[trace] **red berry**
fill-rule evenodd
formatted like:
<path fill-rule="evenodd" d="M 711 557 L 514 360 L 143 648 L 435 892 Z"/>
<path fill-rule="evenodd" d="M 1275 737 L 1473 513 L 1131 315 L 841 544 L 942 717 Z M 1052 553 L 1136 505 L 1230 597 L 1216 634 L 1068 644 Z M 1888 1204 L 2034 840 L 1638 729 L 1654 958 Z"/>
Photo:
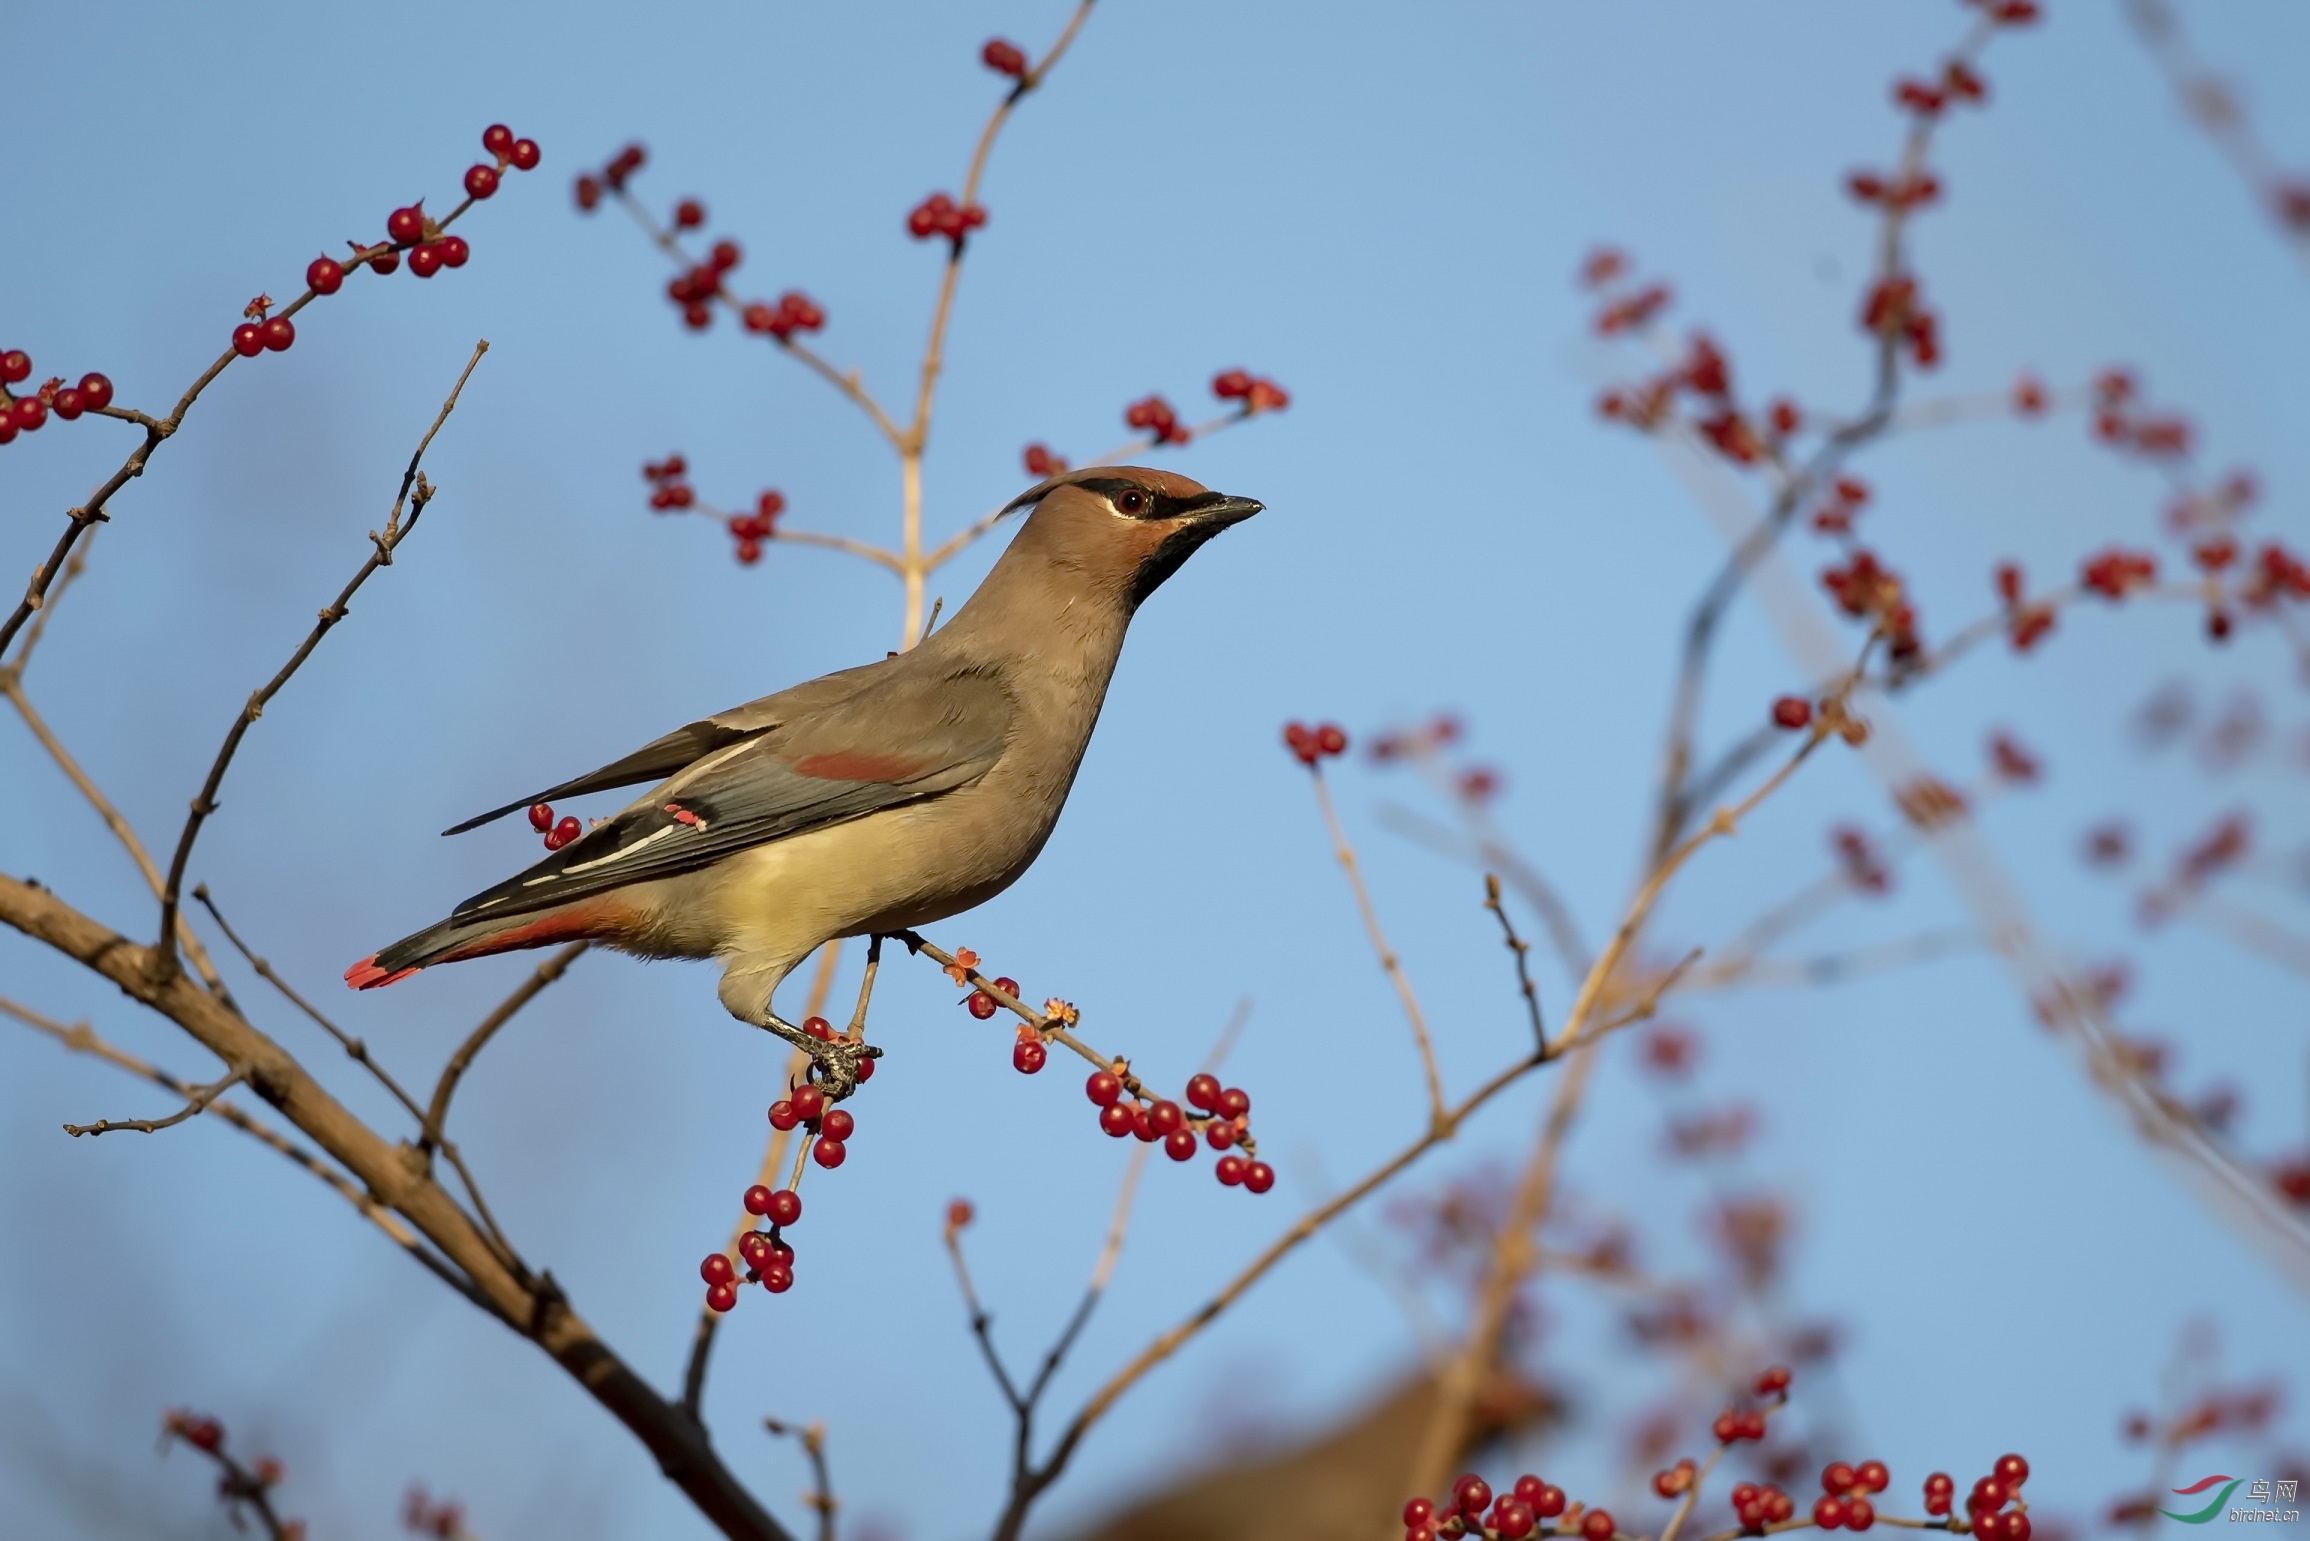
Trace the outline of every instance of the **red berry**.
<path fill-rule="evenodd" d="M 819 1016 L 809 1016 L 801 1025 L 803 1032 L 813 1038 L 821 1041 L 832 1042 L 835 1035 L 831 1025 L 827 1019 Z"/>
<path fill-rule="evenodd" d="M 575 200 L 582 211 L 590 212 L 598 206 L 601 190 L 599 182 L 592 175 L 581 175 L 577 180 L 575 186 Z"/>
<path fill-rule="evenodd" d="M 791 1101 L 795 1111 L 804 1122 L 815 1120 L 823 1114 L 827 1105 L 825 1094 L 816 1085 L 806 1084 L 792 1091 Z"/>
<path fill-rule="evenodd" d="M 387 235 L 395 244 L 407 246 L 417 244 L 424 237 L 424 215 L 420 204 L 394 209 L 386 222 Z"/>
<path fill-rule="evenodd" d="M 1985 1510 L 1994 1511 L 2002 1508 L 2009 1496 L 2005 1487 L 1994 1477 L 1986 1476 L 1976 1481 L 1968 1499 L 1968 1510 Z"/>
<path fill-rule="evenodd" d="M 673 214 L 673 222 L 677 228 L 688 229 L 704 225 L 706 215 L 702 203 L 694 199 L 685 199 L 678 204 Z"/>
<path fill-rule="evenodd" d="M 1432 1501 L 1423 1497 L 1416 1497 L 1406 1502 L 1402 1511 L 1402 1519 L 1407 1528 L 1428 1525 L 1435 1516 L 1435 1507 Z"/>
<path fill-rule="evenodd" d="M 842 1141 L 829 1138 L 819 1138 L 812 1147 L 812 1158 L 820 1166 L 829 1169 L 839 1167 L 847 1157 L 846 1147 Z"/>
<path fill-rule="evenodd" d="M 686 305 L 683 312 L 683 319 L 686 326 L 693 330 L 703 330 L 710 326 L 712 319 L 712 310 L 710 305 L 701 301 Z"/>
<path fill-rule="evenodd" d="M 272 351 L 286 351 L 295 341 L 295 329 L 292 321 L 285 316 L 274 316 L 261 323 L 259 329 L 263 346 Z"/>
<path fill-rule="evenodd" d="M 1085 1086 L 1086 1094 L 1091 1102 L 1103 1108 L 1113 1106 L 1121 1097 L 1123 1088 L 1120 1079 L 1111 1072 L 1104 1070 L 1095 1070 L 1088 1078 Z"/>
<path fill-rule="evenodd" d="M 994 989 L 1014 999 L 1018 999 L 1020 988 L 1018 982 L 1007 977 L 997 977 L 993 982 Z"/>
<path fill-rule="evenodd" d="M 235 352 L 244 357 L 252 357 L 262 351 L 264 346 L 261 333 L 256 324 L 245 322 L 234 329 L 232 336 L 232 345 Z"/>
<path fill-rule="evenodd" d="M 0 445 L 11 443 L 18 435 L 19 431 L 15 424 L 12 409 L 0 411 Z"/>
<path fill-rule="evenodd" d="M 1035 1039 L 1023 1039 L 1015 1044 L 1012 1057 L 1014 1068 L 1023 1074 L 1034 1074 L 1039 1072 L 1047 1063 L 1047 1051 L 1042 1043 Z"/>
<path fill-rule="evenodd" d="M 372 271 L 381 275 L 388 275 L 396 271 L 400 264 L 400 258 L 398 253 L 388 249 L 381 252 L 372 259 L 369 265 Z"/>
<path fill-rule="evenodd" d="M 1228 1088 L 1221 1093 L 1217 1110 L 1221 1116 L 1230 1119 L 1237 1119 L 1247 1116 L 1250 1105 L 1248 1094 L 1237 1088 Z"/>
<path fill-rule="evenodd" d="M 83 376 L 79 384 L 84 406 L 88 411 L 102 411 L 110 405 L 114 398 L 114 387 L 108 377 L 101 373 L 91 372 Z"/>
<path fill-rule="evenodd" d="M 766 1290 L 775 1294 L 781 1294 L 791 1289 L 794 1282 L 794 1274 L 789 1266 L 775 1263 L 763 1271 L 763 1284 Z"/>
<path fill-rule="evenodd" d="M 1855 1470 L 1856 1484 L 1867 1491 L 1874 1493 L 1885 1491 L 1889 1484 L 1889 1470 L 1883 1462 L 1875 1460 L 1862 1462 Z"/>
<path fill-rule="evenodd" d="M 495 123 L 486 128 L 481 138 L 484 149 L 499 157 L 506 155 L 515 138 L 509 127 L 501 123 Z"/>
<path fill-rule="evenodd" d="M 2027 1459 L 2016 1453 L 2008 1453 L 2000 1458 L 1993 1467 L 1993 1475 L 2008 1491 L 2017 1490 L 2026 1482 L 2030 1469 Z"/>
<path fill-rule="evenodd" d="M 828 1111 L 823 1117 L 821 1127 L 825 1136 L 838 1141 L 848 1141 L 855 1133 L 855 1118 L 847 1110 L 836 1108 Z"/>
<path fill-rule="evenodd" d="M 1971 1519 L 1971 1532 L 1978 1541 L 2003 1541 L 2010 1516 L 1995 1510 L 1985 1510 L 1974 1513 Z"/>
<path fill-rule="evenodd" d="M 1875 1520 L 1874 1506 L 1866 1498 L 1855 1496 L 1845 1500 L 1844 1520 L 1846 1527 L 1858 1532 L 1871 1528 Z"/>
<path fill-rule="evenodd" d="M 766 1214 L 774 1223 L 781 1226 L 791 1226 L 799 1220 L 802 1212 L 802 1202 L 798 1194 L 792 1189 L 780 1189 L 771 1194 Z"/>
<path fill-rule="evenodd" d="M 1719 1443 L 1728 1445 L 1739 1438 L 1739 1421 L 1734 1413 L 1727 1411 L 1717 1416 L 1712 1425 L 1712 1433 Z"/>
<path fill-rule="evenodd" d="M 1252 1193 L 1263 1193 L 1272 1188 L 1276 1177 L 1271 1166 L 1261 1161 L 1253 1161 L 1246 1166 L 1243 1177 L 1243 1186 Z"/>
<path fill-rule="evenodd" d="M 1141 1103 L 1132 1103 L 1126 1105 L 1131 1116 L 1133 1136 L 1143 1142 L 1152 1143 L 1161 1138 L 1151 1126 L 1147 1104 Z"/>
<path fill-rule="evenodd" d="M 1015 78 L 1024 76 L 1028 64 L 1023 51 L 1006 40 L 998 38 L 987 41 L 981 52 L 982 63 L 999 74 Z"/>
<path fill-rule="evenodd" d="M 10 384 L 20 383 L 29 378 L 33 362 L 23 350 L 10 350 L 0 354 L 0 381 Z"/>
<path fill-rule="evenodd" d="M 1215 1150 L 1225 1150 L 1234 1143 L 1235 1133 L 1233 1125 L 1222 1121 L 1215 1120 L 1206 1127 L 1205 1136 L 1211 1148 Z"/>
<path fill-rule="evenodd" d="M 1487 1483 L 1477 1476 L 1471 1474 L 1460 1477 L 1454 1484 L 1454 1496 L 1460 1513 L 1471 1517 L 1479 1514 L 1492 1502 L 1492 1492 Z"/>
<path fill-rule="evenodd" d="M 542 151 L 534 140 L 523 138 L 515 140 L 508 152 L 508 158 L 515 168 L 525 172 L 534 169 L 541 163 Z"/>
<path fill-rule="evenodd" d="M 1824 1530 L 1841 1528 L 1845 1521 L 1845 1501 L 1840 1497 L 1825 1495 L 1814 1504 L 1813 1513 L 1815 1523 Z"/>
<path fill-rule="evenodd" d="M 758 1269 L 766 1264 L 769 1258 L 771 1244 L 767 1235 L 759 1231 L 749 1229 L 738 1238 L 738 1249 L 742 1259 L 751 1267 Z"/>
<path fill-rule="evenodd" d="M 709 1308 L 717 1313 L 725 1313 L 734 1308 L 736 1301 L 736 1292 L 734 1284 L 725 1282 L 711 1285 L 706 1293 L 706 1303 Z"/>
<path fill-rule="evenodd" d="M 1166 1100 L 1154 1102 L 1148 1113 L 1149 1126 L 1158 1136 L 1166 1136 L 1184 1127 L 1184 1114 L 1177 1104 Z"/>
<path fill-rule="evenodd" d="M 725 272 L 741 264 L 742 256 L 741 248 L 733 241 L 726 239 L 716 242 L 709 257 L 709 265 L 716 270 Z"/>
<path fill-rule="evenodd" d="M 1195 1156 L 1199 1141 L 1192 1130 L 1182 1128 L 1173 1131 L 1164 1138 L 1164 1148 L 1167 1155 L 1175 1161 L 1186 1161 Z"/>
<path fill-rule="evenodd" d="M 1121 1138 L 1132 1133 L 1134 1121 L 1129 1108 L 1117 1102 L 1103 1107 L 1099 1116 L 1100 1127 L 1111 1137 Z"/>
<path fill-rule="evenodd" d="M 1825 1467 L 1821 1476 L 1821 1484 L 1824 1492 L 1835 1495 L 1841 1495 L 1856 1486 L 1856 1474 L 1852 1466 L 1843 1462 L 1833 1462 Z"/>
<path fill-rule="evenodd" d="M 1737 1420 L 1739 1437 L 1754 1442 L 1763 1440 L 1766 1432 L 1766 1422 L 1764 1414 L 1760 1411 L 1751 1410 L 1740 1415 Z"/>
<path fill-rule="evenodd" d="M 1348 741 L 1343 729 L 1334 724 L 1325 723 L 1316 729 L 1315 743 L 1320 753 L 1330 756 L 1338 756 L 1345 752 Z"/>
<path fill-rule="evenodd" d="M 1582 1517 L 1581 1532 L 1586 1541 L 1610 1541 L 1616 1530 L 1614 1518 L 1607 1510 L 1592 1508 Z"/>
<path fill-rule="evenodd" d="M 452 235 L 444 238 L 440 245 L 443 265 L 452 268 L 459 268 L 465 265 L 470 256 L 470 245 L 460 236 Z"/>
<path fill-rule="evenodd" d="M 583 828 L 576 816 L 566 816 L 558 821 L 550 837 L 556 848 L 567 845 L 577 840 L 583 832 Z"/>
<path fill-rule="evenodd" d="M 747 1212 L 758 1217 L 769 1214 L 771 1192 L 766 1185 L 756 1184 L 747 1189 L 743 1198 L 743 1205 Z"/>
<path fill-rule="evenodd" d="M 1774 724 L 1782 729 L 1795 730 L 1808 726 L 1812 717 L 1812 706 L 1801 697 L 1783 695 L 1774 701 L 1771 714 Z"/>
<path fill-rule="evenodd" d="M 700 1265 L 699 1274 L 709 1284 L 727 1283 L 734 1278 L 734 1269 L 728 1257 L 720 1251 L 706 1255 Z"/>
<path fill-rule="evenodd" d="M 429 278 L 438 272 L 443 263 L 443 252 L 439 243 L 429 243 L 410 250 L 408 257 L 410 270 L 416 277 Z"/>
<path fill-rule="evenodd" d="M 2002 1519 L 2003 1541 L 2030 1541 L 2032 1526 L 2028 1513 L 2016 1510 L 2006 1513 Z"/>
<path fill-rule="evenodd" d="M 1191 1106 L 1207 1112 L 1215 1111 L 1222 1091 L 1221 1083 L 1215 1077 L 1208 1074 L 1198 1074 L 1190 1079 L 1185 1090 L 1185 1100 Z"/>
<path fill-rule="evenodd" d="M 978 1020 L 986 1020 L 994 1016 L 999 1008 L 993 997 L 982 991 L 975 991 L 965 999 L 965 1004 L 971 1015 Z"/>
<path fill-rule="evenodd" d="M 861 1084 L 872 1078 L 877 1060 L 870 1058 L 866 1058 L 859 1061 L 855 1072 L 856 1078 Z"/>
<path fill-rule="evenodd" d="M 308 287 L 321 295 L 335 294 L 341 286 L 344 278 L 344 268 L 334 259 L 325 255 L 316 258 L 308 267 L 306 275 Z"/>
<path fill-rule="evenodd" d="M 1552 1518 L 1563 1514 L 1567 1507 L 1567 1497 L 1563 1490 L 1553 1485 L 1542 1484 L 1540 1495 L 1534 1506 L 1540 1515 Z"/>
<path fill-rule="evenodd" d="M 84 406 L 81 393 L 74 387 L 64 387 L 55 391 L 51 401 L 51 409 L 59 419 L 69 421 L 76 420 L 82 413 Z"/>
<path fill-rule="evenodd" d="M 1222 1157 L 1215 1163 L 1215 1176 L 1223 1186 L 1236 1186 L 1244 1182 L 1247 1163 L 1239 1156 L 1227 1155 Z"/>
<path fill-rule="evenodd" d="M 498 189 L 500 178 L 496 168 L 486 164 L 475 164 L 465 173 L 463 185 L 473 199 L 484 200 L 492 196 Z"/>
<path fill-rule="evenodd" d="M 773 1128 L 782 1132 L 791 1130 L 802 1120 L 790 1099 L 779 1099 L 772 1104 L 768 1111 L 768 1120 Z"/>
<path fill-rule="evenodd" d="M 1761 1396 L 1784 1394 L 1791 1383 L 1791 1372 L 1784 1366 L 1773 1366 L 1760 1374 L 1755 1383 L 1755 1392 Z"/>

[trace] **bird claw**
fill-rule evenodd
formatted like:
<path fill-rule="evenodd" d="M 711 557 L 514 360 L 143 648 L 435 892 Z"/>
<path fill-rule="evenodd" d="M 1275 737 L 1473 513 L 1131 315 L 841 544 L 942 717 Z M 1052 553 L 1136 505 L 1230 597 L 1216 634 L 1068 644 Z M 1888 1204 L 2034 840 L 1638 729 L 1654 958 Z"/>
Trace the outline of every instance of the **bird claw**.
<path fill-rule="evenodd" d="M 858 1068 L 861 1062 L 880 1058 L 884 1051 L 879 1047 L 843 1038 L 821 1040 L 772 1015 L 765 1025 L 767 1029 L 805 1052 L 812 1059 L 811 1076 L 832 1103 L 844 1100 L 856 1090 L 859 1082 Z"/>

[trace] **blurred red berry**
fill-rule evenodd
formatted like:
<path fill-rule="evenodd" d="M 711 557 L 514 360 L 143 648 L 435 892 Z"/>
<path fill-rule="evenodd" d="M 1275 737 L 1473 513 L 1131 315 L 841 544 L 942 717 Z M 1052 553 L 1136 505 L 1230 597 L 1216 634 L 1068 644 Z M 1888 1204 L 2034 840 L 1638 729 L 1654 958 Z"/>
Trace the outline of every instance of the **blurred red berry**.
<path fill-rule="evenodd" d="M 982 48 L 981 61 L 990 69 L 1005 76 L 1019 78 L 1025 75 L 1027 67 L 1026 56 L 1019 47 L 1000 37 L 988 41 Z"/>
<path fill-rule="evenodd" d="M 598 206 L 601 193 L 601 186 L 592 175 L 581 175 L 575 182 L 575 199 L 581 211 L 590 212 Z"/>

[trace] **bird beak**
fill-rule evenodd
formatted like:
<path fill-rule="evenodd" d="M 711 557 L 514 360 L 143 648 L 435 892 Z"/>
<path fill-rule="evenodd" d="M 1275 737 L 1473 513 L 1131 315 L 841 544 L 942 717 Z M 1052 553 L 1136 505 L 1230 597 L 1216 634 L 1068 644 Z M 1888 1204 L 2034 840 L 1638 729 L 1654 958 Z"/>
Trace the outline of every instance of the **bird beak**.
<path fill-rule="evenodd" d="M 1257 500 L 1214 493 L 1210 493 L 1192 501 L 1179 515 L 1184 521 L 1217 529 L 1239 523 L 1261 512 L 1265 506 Z"/>

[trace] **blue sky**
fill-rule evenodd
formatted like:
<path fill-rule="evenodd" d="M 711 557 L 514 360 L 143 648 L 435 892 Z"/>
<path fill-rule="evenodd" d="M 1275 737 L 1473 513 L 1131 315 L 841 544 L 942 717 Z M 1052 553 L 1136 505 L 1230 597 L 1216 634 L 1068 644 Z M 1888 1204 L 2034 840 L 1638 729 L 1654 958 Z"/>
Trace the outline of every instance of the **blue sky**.
<path fill-rule="evenodd" d="M 1629 888 L 1681 613 L 1722 548 L 1650 447 L 1596 422 L 1589 403 L 1612 370 L 1569 275 L 1598 240 L 1627 246 L 1731 349 L 1742 381 L 1833 406 L 1865 384 L 1852 315 L 1871 231 L 1837 184 L 1896 143 L 1885 84 L 1956 38 L 1958 6 L 1745 5 L 1110 6 L 1006 136 L 988 180 L 927 470 L 934 533 L 1015 493 L 1023 442 L 1095 452 L 1147 390 L 1198 404 L 1212 370 L 1246 364 L 1292 389 L 1292 409 L 1165 462 L 1270 508 L 1197 559 L 1142 615 L 1065 822 L 1029 878 L 941 935 L 1086 1008 L 1099 1040 L 1185 1073 L 1241 998 L 1254 1013 L 1233 1063 L 1284 1179 L 1263 1201 L 1155 1171 L 1115 1289 L 1057 1394 L 1068 1404 L 1232 1270 L 1308 1200 L 1416 1130 L 1417 1070 L 1278 724 L 1333 717 L 1359 733 L 1449 707 L 1507 781 L 1499 816 L 1600 932 Z M 1 173 L 0 340 L 57 374 L 104 368 L 128 405 L 165 403 L 215 354 L 251 293 L 291 294 L 306 261 L 421 193 L 445 205 L 490 120 L 538 138 L 546 160 L 471 219 L 472 264 L 430 282 L 360 276 L 302 317 L 296 348 L 229 371 L 127 493 L 29 677 L 40 706 L 148 837 L 170 832 L 232 715 L 358 561 L 409 450 L 478 336 L 493 346 L 427 463 L 442 492 L 410 546 L 252 734 L 194 866 L 248 936 L 398 1067 L 421 1075 L 527 966 L 498 959 L 351 999 L 335 974 L 532 855 L 525 831 L 432 832 L 713 709 L 873 656 L 897 634 L 895 587 L 841 557 L 782 546 L 742 571 L 713 529 L 651 518 L 638 466 L 680 449 L 709 497 L 783 489 L 796 525 L 887 539 L 897 477 L 870 430 L 819 382 L 730 331 L 686 335 L 659 292 L 665 269 L 618 216 L 577 217 L 568 178 L 633 137 L 650 145 L 647 197 L 702 196 L 763 293 L 799 285 L 827 307 L 826 352 L 895 397 L 926 327 L 936 259 L 901 230 L 916 199 L 954 184 L 997 84 L 974 60 L 992 33 L 1041 46 L 1063 5 L 998 8 L 285 8 L 12 7 L 0 20 L 15 110 Z M 410 1479 L 464 1498 L 484 1535 L 703 1535 L 636 1446 L 531 1350 L 448 1295 L 309 1180 L 215 1125 L 76 1143 L 57 1124 L 157 1110 L 159 1096 L 10 1028 L 0 1052 L 0 1518 L 29 1534 L 215 1534 L 202 1479 L 151 1451 L 160 1408 L 196 1404 L 283 1455 L 316 1534 L 384 1536 Z M 1832 989 L 1743 995 L 1697 1007 L 1712 1092 L 1755 1100 L 1766 1131 L 1742 1171 L 1800 1206 L 1792 1308 L 1845 1324 L 1838 1397 L 1899 1482 L 2028 1450 L 2049 1507 L 2084 1514 L 2143 1473 L 2117 1419 L 2148 1400 L 2185 1324 L 2212 1322 L 2236 1377 L 2310 1370 L 2304 1299 L 2143 1146 L 1983 957 Z M 1952 121 L 1936 159 L 1951 193 L 1916 236 L 1950 354 L 1934 391 L 1999 389 L 2023 366 L 2059 382 L 2122 359 L 2200 423 L 2210 461 L 2260 472 L 2263 528 L 2302 543 L 2310 281 L 2174 103 L 2114 8 L 2072 2 L 1991 53 L 1992 110 Z M 804 1480 L 753 1419 L 824 1417 L 851 1506 L 926 1538 L 973 1534 L 993 1510 L 1006 1435 L 945 1276 L 937 1218 L 956 1191 L 977 1201 L 980 1280 L 1015 1354 L 1040 1345 L 1091 1263 L 1120 1161 L 1065 1077 L 1019 1078 L 919 965 L 886 971 L 876 1030 L 891 1049 L 846 1167 L 813 1186 L 800 1293 L 847 1323 L 841 1348 L 795 1341 L 759 1296 L 734 1317 L 709 1397 L 724 1448 L 774 1501 Z M 2228 774 L 2126 746 L 2130 708 L 2171 677 L 2216 703 L 2257 690 L 2281 739 L 2307 715 L 2266 633 L 2210 654 L 2183 609 L 2080 613 L 2027 662 L 1995 653 L 1901 708 L 1905 727 L 1956 778 L 2004 724 L 2047 754 L 2049 784 L 1983 816 L 2049 931 L 2081 958 L 2137 953 L 2135 1020 L 2178 1045 L 2178 1084 L 2243 1083 L 2245 1142 L 2264 1151 L 2303 1141 L 2300 981 L 2196 930 L 2134 931 L 2128 890 L 2078 871 L 2077 831 L 2123 812 L 2164 852 L 2231 804 L 2255 806 L 2273 848 L 2302 843 L 2300 776 L 2275 749 Z M 676 1375 L 699 1291 L 692 1270 L 753 1168 L 773 1061 L 717 1007 L 710 969 L 593 957 L 493 1047 L 460 1099 L 464 1144 L 514 1233 L 646 1374 Z M 1222 1428 L 1299 1426 L 1404 1365 L 1412 1342 L 1391 1299 L 1337 1246 L 1314 1246 L 1118 1410 L 1050 1511 L 1078 1516 L 1208 1450 Z M 2096 545 L 2153 540 L 2162 492 L 2068 421 L 1919 434 L 1871 454 L 1876 538 L 1915 581 L 1928 624 L 1978 615 L 2000 556 L 2053 574 Z M 1380 826 L 1410 785 L 1352 761 L 1336 789 L 1459 1088 L 1513 1054 L 1522 1019 L 1473 879 Z M 1707 944 L 1821 869 L 1827 823 L 1890 816 L 1870 780 L 1833 756 L 1677 890 L 1663 935 Z M 20 728 L 0 726 L 0 859 L 127 930 L 151 924 L 135 875 Z M 1572 1149 L 1581 1194 L 1653 1216 L 1661 1265 L 1692 1264 L 1702 1186 L 1658 1163 L 1656 1104 L 1621 1056 L 1607 1066 Z M 27 569 L 130 430 L 82 421 L 0 449 L 0 553 Z M 2275 142 L 2310 155 L 2310 107 L 2278 71 L 2310 48 L 2310 17 L 2264 2 L 2185 12 Z M 1568 1302 L 1551 1356 L 1606 1425 L 1544 1457 L 1609 1497 L 1613 1424 L 1654 1388 L 1600 1314 Z M 177 1034 L 17 939 L 0 943 L 0 989 L 196 1075 L 206 1068 Z M 1795 673 L 1747 607 L 1729 630 L 1708 723 L 1730 735 Z M 1822 945 L 1907 934 L 1959 913 L 1923 867 L 1884 905 L 1825 926 Z M 1512 1161 L 1535 1124 L 1538 1088 L 1502 1099 L 1435 1173 Z M 262 1025 L 335 1076 L 311 1031 L 236 974 Z M 994 551 L 983 547 L 933 587 L 957 603 Z M 2299 894 L 2256 898 L 2301 930 Z"/>

